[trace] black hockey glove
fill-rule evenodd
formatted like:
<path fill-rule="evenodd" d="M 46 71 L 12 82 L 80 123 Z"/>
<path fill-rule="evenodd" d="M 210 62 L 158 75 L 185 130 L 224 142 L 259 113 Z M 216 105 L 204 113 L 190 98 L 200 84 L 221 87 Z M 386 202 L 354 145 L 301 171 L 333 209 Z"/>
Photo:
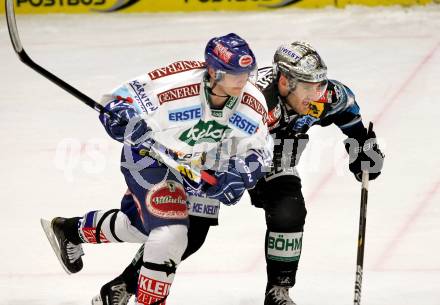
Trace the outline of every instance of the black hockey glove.
<path fill-rule="evenodd" d="M 273 157 L 273 161 L 272 165 L 275 170 L 280 170 L 290 168 L 295 166 L 298 164 L 300 157 L 306 146 L 309 140 L 309 136 L 303 133 L 299 133 L 295 134 L 282 131 L 275 134 L 274 145 Z"/>
<path fill-rule="evenodd" d="M 346 151 L 349 155 L 349 168 L 359 182 L 362 180 L 362 170 L 367 170 L 369 173 L 369 180 L 375 180 L 381 173 L 385 156 L 380 150 L 376 141 L 376 136 L 373 130 L 373 125 L 371 122 L 369 128 L 364 138 L 358 141 L 356 139 L 350 138 L 344 141 Z"/>

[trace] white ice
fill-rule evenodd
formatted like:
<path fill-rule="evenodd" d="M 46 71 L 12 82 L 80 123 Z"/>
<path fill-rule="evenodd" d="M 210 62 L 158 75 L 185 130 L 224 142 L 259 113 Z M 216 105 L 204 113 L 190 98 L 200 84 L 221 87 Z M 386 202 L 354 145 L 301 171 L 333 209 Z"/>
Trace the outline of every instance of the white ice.
<path fill-rule="evenodd" d="M 439 5 L 420 8 L 360 8 L 309 10 L 287 10 L 262 13 L 232 13 L 103 15 L 77 16 L 64 15 L 40 16 L 18 16 L 17 21 L 25 49 L 34 60 L 95 99 L 125 80 L 178 59 L 202 59 L 205 42 L 214 35 L 236 32 L 246 38 L 255 50 L 260 66 L 269 65 L 274 51 L 279 44 L 296 40 L 308 40 L 320 51 L 329 68 L 329 76 L 350 86 L 356 94 L 365 122 L 373 121 L 386 157 L 382 176 L 370 184 L 362 300 L 365 305 L 440 305 L 440 142 L 439 131 L 440 109 L 440 9 Z M 118 165 L 120 145 L 107 137 L 97 118 L 96 113 L 18 61 L 11 47 L 4 19 L 0 25 L 0 135 L 1 140 L 0 201 L 1 205 L 0 304 L 15 305 L 86 305 L 105 282 L 115 277 L 131 259 L 138 245 L 87 245 L 84 271 L 68 277 L 59 265 L 39 225 L 39 217 L 78 216 L 92 209 L 116 208 L 125 189 Z M 311 131 L 311 141 L 300 165 L 308 214 L 297 284 L 290 293 L 299 305 L 323 304 L 327 305 L 352 304 L 353 298 L 360 192 L 360 185 L 349 172 L 342 143 L 344 138 L 336 127 L 316 128 Z M 168 304 L 262 305 L 265 285 L 264 238 L 265 227 L 263 210 L 251 207 L 247 195 L 236 207 L 221 207 L 220 226 L 212 228 L 203 248 L 179 267 Z"/>

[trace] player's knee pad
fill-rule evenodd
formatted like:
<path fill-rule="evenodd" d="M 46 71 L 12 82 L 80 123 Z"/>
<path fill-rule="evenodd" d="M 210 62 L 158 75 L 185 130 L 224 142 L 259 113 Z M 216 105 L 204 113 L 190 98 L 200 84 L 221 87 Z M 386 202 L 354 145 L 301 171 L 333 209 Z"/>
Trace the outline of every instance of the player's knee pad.
<path fill-rule="evenodd" d="M 147 241 L 145 244 L 143 261 L 147 261 L 155 263 L 163 263 L 164 260 L 171 259 L 177 264 L 181 261 L 181 257 L 187 246 L 188 242 L 187 232 L 188 230 L 186 225 L 170 225 L 166 226 L 161 226 L 156 228 L 151 231 Z"/>
<path fill-rule="evenodd" d="M 302 195 L 296 195 L 284 196 L 280 198 L 276 198 L 271 204 L 265 207 L 267 228 L 272 231 L 279 232 L 289 232 L 302 231 L 307 213 Z"/>

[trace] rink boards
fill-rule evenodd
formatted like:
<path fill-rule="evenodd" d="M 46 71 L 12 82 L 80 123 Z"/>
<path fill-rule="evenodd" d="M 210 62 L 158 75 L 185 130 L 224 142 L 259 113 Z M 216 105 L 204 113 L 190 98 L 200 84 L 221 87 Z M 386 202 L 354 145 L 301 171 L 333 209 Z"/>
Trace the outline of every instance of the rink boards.
<path fill-rule="evenodd" d="M 118 12 L 129 13 L 152 12 L 184 12 L 207 11 L 256 11 L 273 10 L 295 8 L 319 8 L 331 6 L 342 7 L 349 5 L 383 6 L 390 5 L 401 5 L 405 6 L 420 5 L 424 5 L 432 3 L 440 3 L 440 0 L 163 0 L 159 1 L 155 0 L 14 0 L 17 14 L 35 14 L 58 13 L 101 13 Z M 0 5 L 0 12 L 4 12 L 4 5 Z"/>

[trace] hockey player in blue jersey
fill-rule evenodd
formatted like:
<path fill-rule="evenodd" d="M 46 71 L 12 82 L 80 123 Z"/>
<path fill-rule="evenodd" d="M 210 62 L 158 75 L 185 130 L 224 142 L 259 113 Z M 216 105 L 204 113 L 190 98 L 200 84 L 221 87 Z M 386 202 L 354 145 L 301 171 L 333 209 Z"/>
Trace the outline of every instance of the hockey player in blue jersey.
<path fill-rule="evenodd" d="M 249 191 L 253 205 L 265 210 L 267 228 L 265 242 L 265 253 L 267 268 L 267 284 L 265 294 L 264 305 L 295 305 L 289 295 L 289 289 L 295 285 L 297 269 L 300 259 L 304 225 L 307 213 L 301 189 L 301 181 L 296 168 L 302 152 L 308 141 L 307 131 L 314 125 L 327 126 L 334 124 L 349 138 L 345 141 L 346 149 L 350 156 L 349 169 L 357 180 L 361 180 L 361 161 L 370 161 L 369 179 L 374 180 L 380 175 L 383 164 L 384 157 L 378 147 L 374 131 L 368 133 L 362 121 L 359 107 L 351 90 L 342 83 L 327 78 L 327 67 L 318 53 L 309 43 L 295 42 L 290 44 L 280 46 L 275 53 L 273 62 L 274 66 L 260 69 L 257 84 L 266 98 L 268 109 L 268 126 L 272 135 L 276 137 L 274 152 L 272 171 L 259 181 L 255 187 Z M 141 262 L 135 258 L 127 267 L 122 274 L 103 286 L 100 293 L 94 300 L 94 305 L 125 305 L 135 290 L 137 275 Z M 197 218 L 193 218 L 194 226 L 190 227 L 189 245 L 197 245 L 186 249 L 184 259 L 196 251 L 203 244 L 210 225 Z M 276 249 L 274 241 L 281 239 L 286 244 L 294 244 L 298 246 L 282 250 Z"/>
<path fill-rule="evenodd" d="M 107 132 L 113 139 L 125 143 L 121 159 L 121 167 L 127 186 L 120 208 L 107 211 L 90 211 L 83 216 L 70 218 L 56 217 L 51 222 L 42 220 L 43 228 L 60 262 L 67 273 L 77 273 L 83 268 L 81 243 L 133 242 L 143 244 L 145 250 L 140 258 L 142 265 L 137 276 L 136 292 L 137 304 L 165 304 L 177 267 L 188 244 L 187 234 L 190 213 L 210 218 L 217 213 L 220 203 L 231 205 L 238 201 L 246 189 L 252 188 L 263 175 L 271 160 L 273 147 L 266 123 L 267 110 L 263 94 L 248 80 L 256 70 L 255 58 L 247 42 L 232 32 L 228 35 L 212 38 L 205 48 L 205 63 L 196 61 L 180 61 L 144 74 L 122 85 L 103 98 L 106 107 L 114 116 L 101 114 L 100 119 Z M 191 180 L 195 176 L 189 171 L 176 171 L 175 164 L 192 164 L 208 171 L 215 177 L 213 185 Z M 163 153 L 176 158 L 157 159 L 148 153 L 148 145 L 152 146 L 158 143 L 166 148 Z M 258 111 L 242 100 L 252 101 L 253 105 L 259 105 Z"/>

